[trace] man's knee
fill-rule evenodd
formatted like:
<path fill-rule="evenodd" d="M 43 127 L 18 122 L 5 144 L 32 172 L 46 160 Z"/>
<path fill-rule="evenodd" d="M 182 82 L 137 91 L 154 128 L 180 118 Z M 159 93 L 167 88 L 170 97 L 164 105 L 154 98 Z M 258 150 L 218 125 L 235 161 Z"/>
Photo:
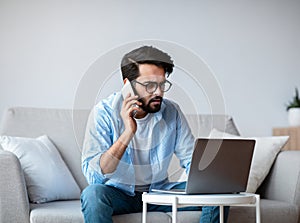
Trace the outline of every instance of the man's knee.
<path fill-rule="evenodd" d="M 81 198 L 82 208 L 92 207 L 94 209 L 100 208 L 103 204 L 109 202 L 108 199 L 107 195 L 109 194 L 108 191 L 108 189 L 106 185 L 98 184 L 94 184 L 96 185 L 90 185 L 86 187 L 83 191 L 81 195 Z"/>
<path fill-rule="evenodd" d="M 105 185 L 99 184 L 93 184 L 95 185 L 90 185 L 85 188 L 82 192 L 81 196 L 84 198 L 86 197 L 89 198 L 94 198 L 98 195 L 103 193 L 102 192 L 104 189 Z"/>
<path fill-rule="evenodd" d="M 85 188 L 82 193 L 81 196 L 81 207 L 85 222 L 97 223 L 98 222 L 107 222 L 111 223 L 112 221 L 112 215 L 113 211 L 111 203 L 111 199 L 110 194 L 112 194 L 111 192 L 111 188 L 105 185 L 99 184 L 95 184 L 97 185 L 91 185 Z"/>

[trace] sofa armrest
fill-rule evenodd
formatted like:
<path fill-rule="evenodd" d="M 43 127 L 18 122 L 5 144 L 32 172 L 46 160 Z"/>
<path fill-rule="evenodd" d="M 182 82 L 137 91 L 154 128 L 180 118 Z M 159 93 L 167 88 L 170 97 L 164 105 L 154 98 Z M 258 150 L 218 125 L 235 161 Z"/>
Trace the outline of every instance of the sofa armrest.
<path fill-rule="evenodd" d="M 263 184 L 259 189 L 258 193 L 260 193 L 262 198 L 265 198 L 275 200 L 283 201 L 295 204 L 300 207 L 300 151 L 281 151 L 278 155 L 270 172 Z"/>
<path fill-rule="evenodd" d="M 30 211 L 25 181 L 22 169 L 19 161 L 17 157 L 13 153 L 5 151 L 0 150 L 0 212 L 0 222 L 29 223 L 29 209 Z"/>

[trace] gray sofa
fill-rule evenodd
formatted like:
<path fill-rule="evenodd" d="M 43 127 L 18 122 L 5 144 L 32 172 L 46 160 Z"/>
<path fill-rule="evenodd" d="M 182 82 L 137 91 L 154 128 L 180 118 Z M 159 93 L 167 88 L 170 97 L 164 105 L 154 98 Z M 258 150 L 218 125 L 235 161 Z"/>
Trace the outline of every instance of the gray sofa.
<path fill-rule="evenodd" d="M 28 137 L 36 137 L 46 133 L 52 141 L 53 141 L 78 184 L 80 189 L 84 189 L 87 185 L 86 181 L 81 171 L 81 154 L 80 152 L 85 130 L 86 123 L 89 112 L 86 110 L 78 110 L 74 111 L 61 109 L 23 108 L 9 108 L 3 116 L 0 134 L 5 135 Z M 79 198 L 75 200 L 55 201 L 42 204 L 33 204 L 29 202 L 27 192 L 24 176 L 18 159 L 14 154 L 0 149 L 0 222 L 3 223 L 51 223 L 65 223 L 70 222 L 79 223 L 83 222 Z M 300 209 L 300 151 L 284 151 L 279 153 L 269 174 L 257 192 L 261 195 L 261 217 L 263 223 L 300 223 L 299 217 Z M 237 131 L 232 120 L 229 116 L 217 115 L 213 116 L 203 116 L 187 115 L 188 120 L 194 133 L 198 136 L 205 135 L 214 127 L 234 134 Z M 249 223 L 255 222 L 255 207 L 231 207 L 228 223 L 236 223 L 238 222 Z M 199 222 L 201 212 L 179 212 L 178 217 L 179 222 L 185 222 L 194 223 Z M 131 223 L 136 222 L 141 222 L 141 213 L 135 213 L 133 214 L 113 216 L 114 223 L 125 222 Z M 171 217 L 170 213 L 153 212 L 148 214 L 148 222 L 171 222 Z M 199 130 L 196 124 L 200 124 L 202 128 Z M 177 165 L 175 160 L 171 168 Z"/>

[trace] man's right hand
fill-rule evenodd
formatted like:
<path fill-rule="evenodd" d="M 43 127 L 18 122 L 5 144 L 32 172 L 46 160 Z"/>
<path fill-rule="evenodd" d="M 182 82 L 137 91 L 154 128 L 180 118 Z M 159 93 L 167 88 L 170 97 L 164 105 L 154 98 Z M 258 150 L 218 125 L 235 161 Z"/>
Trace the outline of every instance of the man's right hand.
<path fill-rule="evenodd" d="M 125 128 L 124 132 L 123 132 L 115 143 L 101 156 L 100 161 L 100 167 L 104 175 L 105 174 L 114 172 L 118 165 L 130 141 L 134 135 L 137 129 L 137 125 L 135 120 L 133 117 L 133 111 L 141 111 L 141 108 L 134 106 L 135 104 L 139 106 L 143 103 L 137 101 L 138 97 L 139 96 L 130 96 L 130 94 L 128 94 L 128 95 L 123 102 L 120 114 L 123 120 Z"/>
<path fill-rule="evenodd" d="M 131 135 L 134 135 L 137 129 L 137 125 L 135 120 L 134 117 L 133 118 L 135 112 L 138 112 L 142 109 L 137 106 L 141 106 L 143 104 L 137 100 L 138 98 L 138 96 L 131 96 L 129 93 L 125 99 L 124 99 L 121 110 L 120 114 L 123 120 L 125 128 L 125 132 Z"/>

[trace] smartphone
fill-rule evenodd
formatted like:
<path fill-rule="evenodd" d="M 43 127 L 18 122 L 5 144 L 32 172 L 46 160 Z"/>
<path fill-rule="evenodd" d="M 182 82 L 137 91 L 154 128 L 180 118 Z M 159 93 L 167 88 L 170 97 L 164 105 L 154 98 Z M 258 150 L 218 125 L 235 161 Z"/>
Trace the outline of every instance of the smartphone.
<path fill-rule="evenodd" d="M 121 91 L 122 93 L 123 99 L 125 99 L 130 92 L 131 96 L 134 96 L 135 94 L 133 89 L 129 80 L 125 80 L 125 83 Z"/>
<path fill-rule="evenodd" d="M 121 92 L 124 100 L 126 98 L 129 93 L 130 93 L 131 96 L 137 95 L 134 92 L 134 91 L 130 82 L 127 78 L 125 81 L 125 83 L 123 87 L 122 86 Z M 135 117 L 137 112 L 138 111 L 133 111 L 132 113 L 132 117 Z M 139 106 L 135 104 L 133 106 L 137 107 Z"/>

